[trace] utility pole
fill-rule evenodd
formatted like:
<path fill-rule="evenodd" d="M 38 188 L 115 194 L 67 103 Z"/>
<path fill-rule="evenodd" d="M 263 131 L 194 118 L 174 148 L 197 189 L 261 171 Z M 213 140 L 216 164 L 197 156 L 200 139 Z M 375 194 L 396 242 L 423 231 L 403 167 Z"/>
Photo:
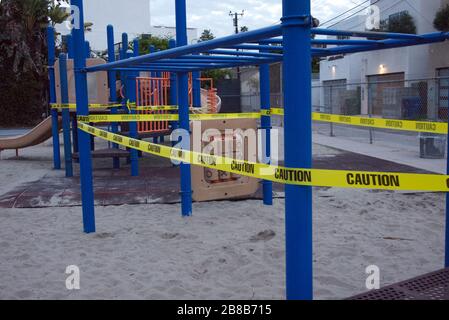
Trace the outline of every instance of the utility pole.
<path fill-rule="evenodd" d="M 231 11 L 229 12 L 229 16 L 233 17 L 233 21 L 235 29 L 235 34 L 238 34 L 239 32 L 239 16 L 242 17 L 243 17 L 244 13 L 244 11 L 243 9 L 241 13 L 235 12 L 234 13 Z"/>
<path fill-rule="evenodd" d="M 241 13 L 235 12 L 234 13 L 231 11 L 229 12 L 229 16 L 233 17 L 233 22 L 235 29 L 235 34 L 238 34 L 240 30 L 239 29 L 239 17 L 243 17 L 244 13 L 244 11 L 243 9 Z M 237 67 L 237 76 L 240 81 L 240 69 L 241 68 Z M 238 49 L 237 51 L 239 51 Z"/>

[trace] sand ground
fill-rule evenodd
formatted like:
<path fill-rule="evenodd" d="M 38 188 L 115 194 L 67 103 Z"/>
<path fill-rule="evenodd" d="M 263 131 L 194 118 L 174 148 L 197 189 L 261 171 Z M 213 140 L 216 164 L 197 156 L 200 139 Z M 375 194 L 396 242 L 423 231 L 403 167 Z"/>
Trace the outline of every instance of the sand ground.
<path fill-rule="evenodd" d="M 81 208 L 0 209 L 0 299 L 281 299 L 285 298 L 284 199 L 277 199 L 273 207 L 263 206 L 260 201 L 218 202 L 194 204 L 194 217 L 181 219 L 179 205 L 148 205 L 96 207 L 97 234 L 82 234 Z M 443 266 L 444 222 L 444 194 L 391 192 L 326 188 L 314 188 L 314 275 L 315 295 L 316 299 L 341 299 L 365 291 L 366 267 L 373 264 L 379 266 L 381 273 L 381 284 L 386 285 L 439 269 Z M 0 195 L 23 183 L 38 180 L 46 175 L 63 175 L 51 170 L 51 147 L 47 144 L 22 150 L 20 159 L 13 158 L 13 152 L 4 151 L 0 163 Z M 65 286 L 67 265 L 78 265 L 81 272 L 81 290 L 69 291 Z M 315 145 L 315 157 L 332 157 L 339 151 Z"/>

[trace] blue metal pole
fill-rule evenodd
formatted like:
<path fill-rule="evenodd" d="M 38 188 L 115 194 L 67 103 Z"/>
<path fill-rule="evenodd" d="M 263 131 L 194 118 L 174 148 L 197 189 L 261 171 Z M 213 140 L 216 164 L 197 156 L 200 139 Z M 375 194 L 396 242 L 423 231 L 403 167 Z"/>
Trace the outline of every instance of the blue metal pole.
<path fill-rule="evenodd" d="M 177 92 L 177 77 L 176 73 L 171 72 L 173 73 L 170 73 L 170 98 L 169 96 L 170 102 L 168 102 L 172 105 L 178 105 Z M 176 40 L 170 38 L 169 43 L 169 48 L 172 49 L 176 47 Z M 171 121 L 171 126 L 172 130 L 176 130 L 178 127 L 178 122 L 174 121 L 172 123 Z M 177 142 L 172 142 L 173 147 L 176 143 Z"/>
<path fill-rule="evenodd" d="M 150 95 L 150 104 L 153 105 L 157 104 L 157 102 L 155 100 L 154 95 Z M 156 49 L 154 45 L 150 45 L 149 48 L 149 53 L 151 54 L 156 52 Z M 149 85 L 150 89 L 150 93 L 154 91 L 153 85 L 153 81 L 150 81 Z M 157 73 L 155 72 L 150 72 L 150 78 L 157 77 Z M 153 138 L 153 143 L 157 144 L 158 142 L 158 137 L 156 136 L 154 137 Z"/>
<path fill-rule="evenodd" d="M 129 71 L 121 71 L 120 74 L 120 78 L 122 90 L 123 98 L 123 106 L 127 111 L 129 114 L 129 110 L 125 107 L 128 98 L 127 93 L 127 72 Z M 121 47 L 119 53 L 119 60 L 122 60 L 127 59 L 127 53 L 129 44 L 128 40 L 128 36 L 127 33 L 122 33 L 121 41 L 122 39 Z M 131 164 L 131 159 L 129 156 L 127 159 L 127 164 Z M 128 125 L 128 131 L 129 129 L 129 123 Z"/>
<path fill-rule="evenodd" d="M 179 57 L 185 55 L 205 52 L 221 47 L 230 46 L 246 42 L 256 41 L 279 36 L 282 32 L 282 29 L 280 25 L 276 25 L 260 29 L 237 34 L 217 39 L 201 42 L 187 46 L 187 43 L 181 47 L 179 43 L 177 48 L 166 50 L 152 54 L 143 55 L 136 58 L 128 59 L 125 61 L 116 61 L 115 63 L 96 66 L 87 68 L 87 72 L 91 72 L 105 70 L 113 68 L 119 68 L 124 66 L 135 65 L 144 62 L 149 62 L 156 61 L 161 59 Z"/>
<path fill-rule="evenodd" d="M 179 113 L 179 124 L 180 128 L 190 132 L 189 109 L 188 84 L 188 73 L 184 72 L 177 72 Z M 186 217 L 192 215 L 192 201 L 191 178 L 191 168 L 189 163 L 181 163 L 180 167 L 181 171 L 181 195 L 182 215 Z M 187 29 L 186 6 L 186 0 L 176 0 L 176 42 L 179 47 L 187 45 Z M 190 146 L 190 141 L 188 143 Z"/>
<path fill-rule="evenodd" d="M 201 72 L 199 71 L 194 71 L 196 72 L 192 72 L 192 81 L 193 107 L 197 108 L 201 108 L 201 80 L 200 82 Z"/>
<path fill-rule="evenodd" d="M 128 74 L 127 97 L 131 103 L 136 103 L 137 99 L 136 94 L 137 96 L 136 83 L 136 77 L 138 76 L 138 72 L 132 72 Z M 132 149 L 130 159 L 131 157 L 131 176 L 139 176 L 139 164 L 138 160 L 139 156 L 138 150 Z M 128 125 L 130 125 L 130 137 L 137 139 L 138 137 L 138 129 L 137 122 L 132 122 Z M 136 38 L 133 42 L 133 56 L 138 58 L 139 54 L 139 42 Z M 136 110 L 131 110 L 130 114 L 136 114 Z"/>
<path fill-rule="evenodd" d="M 91 51 L 90 47 L 90 43 L 87 41 L 85 41 L 85 55 L 86 59 L 89 59 L 90 57 L 90 51 Z M 91 135 L 90 134 L 91 146 L 91 151 L 95 151 L 95 136 Z M 92 125 L 92 123 L 89 124 Z"/>
<path fill-rule="evenodd" d="M 89 41 L 85 41 L 86 56 L 87 60 L 89 57 L 90 59 L 91 49 Z"/>
<path fill-rule="evenodd" d="M 47 30 L 48 57 L 49 74 L 50 94 L 50 104 L 56 103 L 55 73 L 54 69 L 55 59 L 55 39 L 54 32 L 55 32 L 53 27 L 48 27 Z M 51 109 L 52 125 L 53 151 L 53 163 L 54 169 L 60 170 L 61 168 L 60 143 L 59 138 L 59 132 L 58 109 Z"/>
<path fill-rule="evenodd" d="M 65 169 L 66 177 L 73 177 L 73 168 L 71 139 L 70 116 L 70 110 L 66 108 L 62 110 L 63 135 L 64 139 L 64 147 Z M 68 104 L 69 102 L 68 82 L 67 75 L 67 55 L 62 52 L 59 56 L 60 78 L 61 102 L 63 104 Z"/>
<path fill-rule="evenodd" d="M 83 131 L 79 130 L 78 134 L 79 144 L 80 172 L 83 216 L 84 232 L 88 233 L 95 232 L 95 223 L 94 200 L 92 164 L 90 145 L 90 135 Z M 84 70 L 86 66 L 85 49 L 84 23 L 83 8 L 83 0 L 72 0 L 71 4 L 76 6 L 79 10 L 78 22 L 81 27 L 73 29 L 74 53 L 74 64 L 76 91 L 77 115 L 82 116 L 89 116 L 88 101 L 87 74 Z"/>
<path fill-rule="evenodd" d="M 72 120 L 72 127 L 73 147 L 73 152 L 77 154 L 79 150 L 78 145 L 78 132 L 77 125 L 76 114 L 75 114 Z M 66 37 L 67 42 L 68 59 L 74 59 L 74 52 L 73 35 L 71 34 L 69 35 Z M 79 159 L 76 159 L 75 162 L 79 162 Z"/>
<path fill-rule="evenodd" d="M 446 209 L 445 236 L 445 267 L 449 269 L 449 193 L 446 193 Z M 447 141 L 447 147 L 448 151 L 447 160 L 447 173 L 449 176 L 449 134 L 448 132 Z M 449 100 L 448 102 L 448 124 L 449 122 Z"/>
<path fill-rule="evenodd" d="M 107 33 L 108 55 L 108 62 L 115 62 L 114 34 L 114 30 L 112 25 L 107 25 Z M 117 102 L 116 81 L 116 71 L 108 71 L 108 78 L 109 82 L 110 96 L 109 100 L 112 104 Z M 113 169 L 120 169 L 120 158 L 114 156 L 113 161 Z M 118 123 L 111 123 L 111 129 L 113 133 L 118 133 Z M 118 112 L 116 107 L 110 109 L 111 114 L 117 114 Z M 112 143 L 112 148 L 119 149 L 119 144 Z"/>
<path fill-rule="evenodd" d="M 260 89 L 261 109 L 269 111 L 271 109 L 270 88 L 270 67 L 268 64 L 264 64 L 259 67 L 260 79 Z M 267 115 L 263 115 L 261 118 L 261 128 L 263 137 L 262 150 L 263 159 L 270 161 L 271 153 L 271 116 Z M 263 180 L 263 201 L 265 205 L 273 205 L 272 181 Z"/>
<path fill-rule="evenodd" d="M 284 62 L 283 66 L 284 74 L 284 96 L 285 114 L 284 119 L 285 141 L 285 166 L 292 168 L 311 168 L 312 164 L 311 109 L 311 25 L 310 0 L 299 1 L 295 0 L 283 0 L 283 13 L 282 24 L 284 44 Z M 286 227 L 286 289 L 287 299 L 296 300 L 313 300 L 312 214 L 312 187 L 285 185 Z"/>

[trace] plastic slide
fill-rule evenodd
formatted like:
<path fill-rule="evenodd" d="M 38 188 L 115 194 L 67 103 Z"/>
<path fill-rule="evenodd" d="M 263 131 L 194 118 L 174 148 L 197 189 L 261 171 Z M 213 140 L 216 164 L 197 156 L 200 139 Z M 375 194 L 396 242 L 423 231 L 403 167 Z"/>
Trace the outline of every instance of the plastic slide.
<path fill-rule="evenodd" d="M 20 149 L 32 146 L 37 145 L 47 140 L 52 137 L 52 118 L 48 117 L 43 121 L 31 130 L 25 134 L 20 136 L 14 137 L 0 138 L 0 151 L 8 149 Z M 59 118 L 59 126 L 61 123 L 61 118 Z"/>

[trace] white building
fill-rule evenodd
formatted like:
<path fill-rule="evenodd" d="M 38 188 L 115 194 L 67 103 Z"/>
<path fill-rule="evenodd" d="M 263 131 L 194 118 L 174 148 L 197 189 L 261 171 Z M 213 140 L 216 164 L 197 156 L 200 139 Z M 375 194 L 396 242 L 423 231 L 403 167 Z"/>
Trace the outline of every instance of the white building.
<path fill-rule="evenodd" d="M 176 36 L 175 27 L 151 26 L 151 19 L 150 0 L 134 0 L 130 1 L 116 0 L 92 0 L 88 1 L 84 1 L 84 8 L 85 22 L 93 22 L 92 31 L 86 33 L 86 39 L 90 42 L 92 50 L 101 51 L 107 49 L 107 38 L 106 29 L 109 24 L 114 25 L 114 39 L 116 43 L 121 42 L 122 33 L 127 32 L 130 41 L 141 34 L 150 34 L 161 37 L 173 38 Z M 188 28 L 188 38 L 190 44 L 198 38 L 198 31 L 194 28 Z M 67 34 L 69 30 L 64 23 L 56 28 L 62 34 Z"/>
<path fill-rule="evenodd" d="M 427 115 L 428 118 L 447 118 L 448 96 L 447 91 L 448 81 L 420 81 L 426 79 L 449 76 L 449 42 L 352 54 L 344 56 L 330 57 L 320 63 L 320 76 L 322 87 L 320 99 L 321 105 L 330 105 L 334 113 L 348 112 L 349 107 L 344 110 L 344 100 L 353 100 L 358 94 L 360 98 L 360 110 L 355 113 L 380 115 L 392 117 L 403 117 L 401 110 L 405 97 L 415 97 L 420 99 L 421 116 Z M 387 20 L 404 12 L 410 13 L 414 20 L 418 34 L 437 32 L 432 25 L 437 11 L 444 5 L 449 4 L 448 0 L 402 0 L 397 1 L 383 0 L 377 1 L 371 0 L 371 3 L 376 3 L 380 10 L 380 20 Z M 359 15 L 335 25 L 331 29 L 361 31 L 366 29 L 367 15 Z M 327 86 L 334 86 L 330 91 Z M 347 84 L 360 84 L 351 86 Z"/>

